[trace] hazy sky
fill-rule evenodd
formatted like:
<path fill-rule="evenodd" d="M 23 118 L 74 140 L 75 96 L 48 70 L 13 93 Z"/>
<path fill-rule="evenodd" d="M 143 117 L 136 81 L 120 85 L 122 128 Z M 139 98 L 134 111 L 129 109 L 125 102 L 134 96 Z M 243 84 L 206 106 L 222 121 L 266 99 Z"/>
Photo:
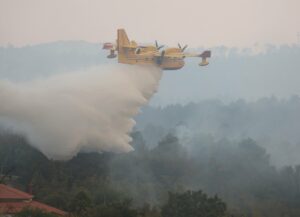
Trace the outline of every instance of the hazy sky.
<path fill-rule="evenodd" d="M 141 0 L 0 0 L 0 45 L 12 44 L 17 46 L 61 40 L 84 40 L 93 42 L 114 41 L 116 36 L 116 29 L 121 27 L 126 28 L 130 38 L 133 38 L 139 42 L 151 42 L 155 39 L 168 44 L 173 45 L 179 41 L 194 46 L 202 45 L 207 46 L 225 45 L 230 46 L 250 46 L 256 43 L 297 43 L 297 32 L 300 32 L 300 0 L 294 0 L 165 0 L 151 0 L 147 1 Z"/>

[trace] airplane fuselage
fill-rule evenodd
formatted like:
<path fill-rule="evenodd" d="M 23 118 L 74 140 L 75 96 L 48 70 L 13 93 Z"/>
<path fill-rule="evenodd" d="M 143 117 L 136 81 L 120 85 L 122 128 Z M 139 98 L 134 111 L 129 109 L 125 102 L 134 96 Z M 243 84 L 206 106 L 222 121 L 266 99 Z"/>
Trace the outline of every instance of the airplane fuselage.
<path fill-rule="evenodd" d="M 166 56 L 161 60 L 158 59 L 160 58 L 156 56 L 156 51 L 154 52 L 149 51 L 149 52 L 145 51 L 141 51 L 141 53 L 137 54 L 136 53 L 136 49 L 127 49 L 125 50 L 124 51 L 124 55 L 119 56 L 118 61 L 120 63 L 136 65 L 155 65 L 159 67 L 164 70 L 175 70 L 179 69 L 183 67 L 185 63 L 182 57 L 172 57 Z"/>

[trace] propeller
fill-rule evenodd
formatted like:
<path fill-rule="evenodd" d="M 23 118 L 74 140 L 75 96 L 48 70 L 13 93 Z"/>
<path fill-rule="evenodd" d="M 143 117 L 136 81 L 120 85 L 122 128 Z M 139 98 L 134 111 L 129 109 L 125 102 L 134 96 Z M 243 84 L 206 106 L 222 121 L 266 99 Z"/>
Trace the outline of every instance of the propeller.
<path fill-rule="evenodd" d="M 136 54 L 140 54 L 141 52 L 141 47 L 138 47 L 135 52 Z"/>
<path fill-rule="evenodd" d="M 157 62 L 157 64 L 160 65 L 162 64 L 165 53 L 165 50 L 164 50 L 160 53 L 162 54 L 158 57 Z"/>
<path fill-rule="evenodd" d="M 178 44 L 179 50 L 180 48 L 183 53 L 184 51 L 188 46 L 189 45 L 185 45 L 183 48 L 180 44 L 179 42 Z"/>
<path fill-rule="evenodd" d="M 155 40 L 155 45 L 157 49 L 158 50 L 159 50 L 165 46 L 163 45 L 159 46 L 157 40 Z"/>

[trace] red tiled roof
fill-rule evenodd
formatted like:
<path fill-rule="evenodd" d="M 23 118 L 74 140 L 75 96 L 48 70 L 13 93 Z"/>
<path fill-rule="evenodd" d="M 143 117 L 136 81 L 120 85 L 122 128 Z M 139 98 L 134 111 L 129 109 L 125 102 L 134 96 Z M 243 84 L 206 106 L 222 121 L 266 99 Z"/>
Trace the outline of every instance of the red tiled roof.
<path fill-rule="evenodd" d="M 14 214 L 20 212 L 22 209 L 27 208 L 36 209 L 40 209 L 44 211 L 56 214 L 62 216 L 66 216 L 67 214 L 66 212 L 39 202 L 32 200 L 33 197 L 34 196 L 18 190 L 7 186 L 2 184 L 0 184 L 0 213 L 10 214 Z"/>
<path fill-rule="evenodd" d="M 62 216 L 66 216 L 67 214 L 67 213 L 63 211 L 47 205 L 36 201 L 31 201 L 29 202 L 23 201 L 21 202 L 0 202 L 0 213 L 10 214 L 14 214 L 19 212 L 25 208 L 38 209 L 48 212 L 56 214 Z"/>
<path fill-rule="evenodd" d="M 31 205 L 30 206 L 34 208 L 45 210 L 45 211 L 53 213 L 64 216 L 67 215 L 67 212 L 65 212 L 56 208 L 50 206 L 39 202 L 37 201 L 32 201 Z"/>
<path fill-rule="evenodd" d="M 27 193 L 21 191 L 10 187 L 2 184 L 0 184 L 0 198 L 1 200 L 6 199 L 15 199 L 24 200 L 28 200 L 33 198 L 33 195 L 31 195 Z"/>

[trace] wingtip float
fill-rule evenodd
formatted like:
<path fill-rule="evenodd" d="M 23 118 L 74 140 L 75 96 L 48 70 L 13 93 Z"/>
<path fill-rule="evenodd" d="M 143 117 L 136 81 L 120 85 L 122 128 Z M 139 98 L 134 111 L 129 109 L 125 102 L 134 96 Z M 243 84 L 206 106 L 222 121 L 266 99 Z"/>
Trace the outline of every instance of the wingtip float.
<path fill-rule="evenodd" d="M 118 29 L 117 34 L 117 39 L 116 44 L 110 43 L 103 43 L 103 49 L 111 51 L 107 57 L 108 58 L 114 58 L 118 57 L 118 62 L 123 64 L 152 65 L 156 65 L 164 70 L 176 70 L 181 68 L 185 65 L 184 59 L 187 57 L 199 57 L 203 60 L 198 64 L 201 66 L 205 66 L 210 63 L 206 59 L 211 57 L 211 51 L 207 50 L 200 54 L 190 53 L 184 52 L 188 45 L 182 46 L 178 43 L 178 47 L 174 47 L 163 49 L 164 45 L 159 45 L 156 40 L 154 46 L 142 46 L 138 45 L 135 41 L 130 41 L 124 29 Z"/>

